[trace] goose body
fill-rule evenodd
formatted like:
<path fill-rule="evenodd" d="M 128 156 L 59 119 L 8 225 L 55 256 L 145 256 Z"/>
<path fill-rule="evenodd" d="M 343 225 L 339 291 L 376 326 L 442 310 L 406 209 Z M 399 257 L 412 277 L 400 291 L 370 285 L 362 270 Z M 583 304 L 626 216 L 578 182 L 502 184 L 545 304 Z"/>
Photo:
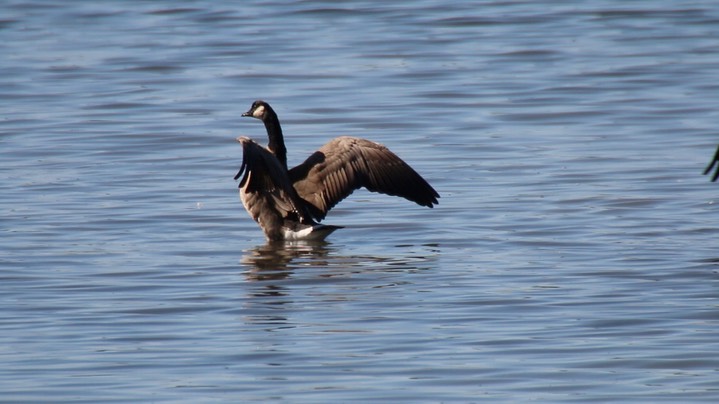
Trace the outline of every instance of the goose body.
<path fill-rule="evenodd" d="M 719 177 L 719 147 L 717 147 L 716 151 L 712 159 L 709 164 L 706 168 L 703 173 L 705 175 L 709 174 L 715 167 L 716 165 L 716 169 L 712 176 L 711 180 L 712 182 L 716 182 Z"/>
<path fill-rule="evenodd" d="M 383 145 L 364 139 L 346 136 L 335 138 L 310 155 L 304 162 L 289 170 L 286 161 L 286 151 L 279 119 L 268 103 L 258 99 L 244 115 L 262 120 L 267 130 L 269 142 L 266 148 L 247 137 L 236 138 L 243 148 L 243 162 L 235 179 L 242 177 L 239 184 L 241 201 L 252 218 L 259 224 L 268 240 L 322 240 L 341 227 L 320 224 L 330 209 L 357 189 L 364 187 L 370 191 L 403 197 L 422 206 L 432 207 L 438 203 L 439 194 L 411 167 Z"/>

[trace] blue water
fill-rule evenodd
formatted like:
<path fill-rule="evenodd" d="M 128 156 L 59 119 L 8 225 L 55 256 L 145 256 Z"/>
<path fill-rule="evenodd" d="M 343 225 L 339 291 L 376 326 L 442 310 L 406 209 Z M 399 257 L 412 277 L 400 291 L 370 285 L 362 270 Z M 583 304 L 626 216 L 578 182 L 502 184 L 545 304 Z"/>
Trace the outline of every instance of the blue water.
<path fill-rule="evenodd" d="M 371 402 L 715 402 L 719 400 L 719 215 L 719 186 L 701 174 L 718 144 L 719 7 L 713 1 L 473 2 L 415 1 L 390 4 L 367 1 L 176 2 L 160 1 L 8 1 L 0 9 L 0 402 Z M 257 97 L 271 102 L 282 120 L 292 165 L 333 137 L 344 134 L 369 138 L 387 145 L 423 175 L 443 197 L 432 211 L 399 199 L 360 191 L 338 205 L 324 222 L 345 226 L 322 245 L 267 246 L 260 230 L 241 207 L 233 177 L 242 162 L 239 134 L 265 140 L 261 122 L 239 117 Z"/>

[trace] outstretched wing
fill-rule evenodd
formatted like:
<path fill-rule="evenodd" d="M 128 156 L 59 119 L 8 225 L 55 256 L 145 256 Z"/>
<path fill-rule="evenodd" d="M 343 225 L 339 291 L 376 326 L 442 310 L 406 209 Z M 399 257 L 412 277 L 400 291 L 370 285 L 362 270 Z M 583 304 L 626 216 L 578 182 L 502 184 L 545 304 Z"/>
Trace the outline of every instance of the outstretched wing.
<path fill-rule="evenodd" d="M 716 182 L 719 177 L 719 147 L 718 147 L 712 160 L 705 170 L 703 175 L 705 175 L 711 172 L 715 165 L 717 166 L 715 171 L 712 177 L 712 182 Z"/>
<path fill-rule="evenodd" d="M 299 196 L 308 203 L 310 212 L 315 219 L 320 220 L 324 218 L 329 210 L 355 190 L 364 187 L 370 191 L 395 196 L 401 196 L 422 206 L 433 207 L 440 195 L 410 166 L 384 146 L 364 139 L 343 136 L 332 140 L 310 156 L 306 161 L 289 171 L 289 176 Z"/>
<path fill-rule="evenodd" d="M 263 147 L 247 137 L 240 137 L 236 139 L 243 145 L 243 161 L 240 169 L 236 176 L 235 180 L 242 176 L 239 186 L 241 190 L 243 204 L 254 220 L 260 222 L 261 226 L 269 226 L 271 221 L 282 220 L 289 218 L 306 223 L 312 223 L 311 217 L 304 202 L 299 197 L 294 189 L 285 169 L 273 154 Z"/>

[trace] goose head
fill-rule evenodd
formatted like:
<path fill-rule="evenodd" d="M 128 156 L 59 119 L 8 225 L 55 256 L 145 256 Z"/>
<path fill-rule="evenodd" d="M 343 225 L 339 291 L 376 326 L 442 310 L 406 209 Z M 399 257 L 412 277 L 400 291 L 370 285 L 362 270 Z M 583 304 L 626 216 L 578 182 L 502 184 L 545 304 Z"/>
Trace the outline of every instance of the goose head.
<path fill-rule="evenodd" d="M 248 111 L 242 114 L 243 117 L 251 117 L 259 119 L 264 121 L 265 119 L 272 110 L 268 103 L 262 100 L 255 100 Z"/>

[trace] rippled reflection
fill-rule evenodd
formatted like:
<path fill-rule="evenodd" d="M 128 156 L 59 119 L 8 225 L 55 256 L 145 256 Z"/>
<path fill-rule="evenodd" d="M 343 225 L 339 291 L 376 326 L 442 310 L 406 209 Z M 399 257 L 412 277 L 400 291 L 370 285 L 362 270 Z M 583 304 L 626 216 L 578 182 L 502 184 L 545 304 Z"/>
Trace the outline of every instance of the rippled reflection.
<path fill-rule="evenodd" d="M 296 265 L 304 265 L 327 266 L 326 257 L 331 250 L 330 243 L 305 241 L 302 242 L 272 242 L 246 250 L 240 261 L 244 265 L 248 266 L 247 279 L 251 281 L 279 280 L 287 277 L 291 272 L 292 262 Z"/>
<path fill-rule="evenodd" d="M 326 242 L 304 242 L 274 242 L 256 246 L 245 251 L 240 260 L 243 269 L 242 274 L 247 282 L 241 309 L 241 319 L 243 327 L 267 333 L 260 341 L 264 344 L 269 344 L 274 348 L 285 345 L 285 336 L 276 331 L 318 327 L 319 332 L 365 333 L 370 331 L 359 323 L 345 324 L 326 330 L 326 323 L 342 323 L 324 316 L 315 322 L 304 317 L 314 312 L 307 307 L 318 305 L 350 304 L 360 296 L 372 301 L 371 295 L 377 295 L 379 299 L 387 299 L 386 289 L 397 289 L 396 296 L 403 296 L 411 282 L 411 275 L 437 269 L 441 250 L 438 244 L 401 244 L 384 251 L 394 251 L 396 254 L 381 256 L 368 254 L 345 245 L 337 245 Z M 408 273 L 410 277 L 398 284 L 396 272 Z"/>
<path fill-rule="evenodd" d="M 416 246 L 408 245 L 396 245 L 398 252 L 395 256 L 378 256 L 362 254 L 349 254 L 343 255 L 338 248 L 327 242 L 307 241 L 296 241 L 292 242 L 273 242 L 257 246 L 245 251 L 239 262 L 247 267 L 245 274 L 248 281 L 259 281 L 282 280 L 290 276 L 295 270 L 305 268 L 327 268 L 333 270 L 320 273 L 317 277 L 331 277 L 349 273 L 355 273 L 380 270 L 385 271 L 419 271 L 431 268 L 439 255 L 440 249 L 437 244 L 428 244 Z"/>

